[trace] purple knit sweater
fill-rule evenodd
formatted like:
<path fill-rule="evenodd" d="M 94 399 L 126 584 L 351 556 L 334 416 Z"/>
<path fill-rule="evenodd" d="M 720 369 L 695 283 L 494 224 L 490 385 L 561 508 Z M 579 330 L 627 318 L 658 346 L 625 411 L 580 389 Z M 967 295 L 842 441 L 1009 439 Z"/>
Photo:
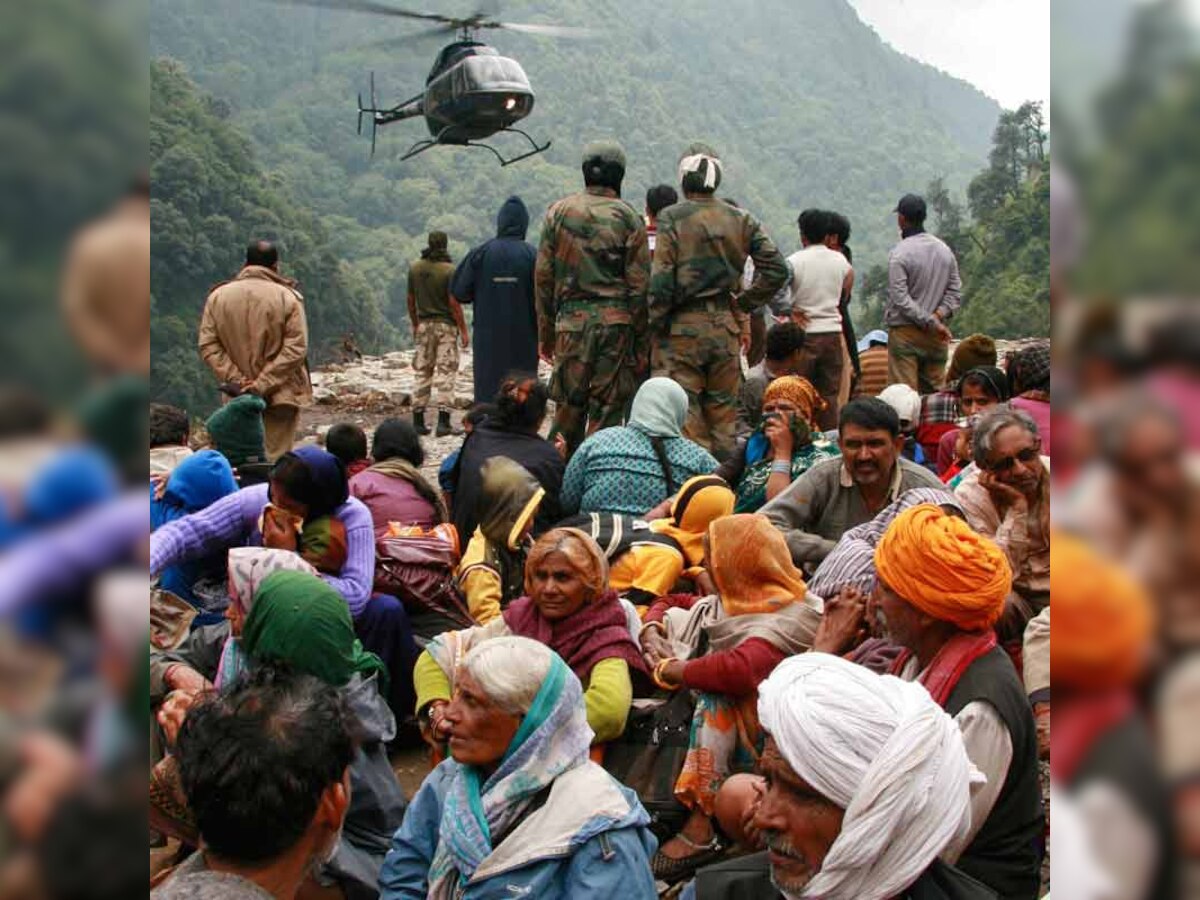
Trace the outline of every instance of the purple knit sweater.
<path fill-rule="evenodd" d="M 223 498 L 201 511 L 166 524 L 151 535 L 150 556 L 150 571 L 153 576 L 166 568 L 236 546 L 261 544 L 258 520 L 268 501 L 268 485 L 262 484 L 244 488 Z M 352 616 L 357 618 L 365 608 L 372 591 L 375 560 L 374 536 L 371 516 L 364 504 L 352 497 L 332 513 L 346 526 L 347 560 L 338 576 L 321 575 L 345 600 Z"/>

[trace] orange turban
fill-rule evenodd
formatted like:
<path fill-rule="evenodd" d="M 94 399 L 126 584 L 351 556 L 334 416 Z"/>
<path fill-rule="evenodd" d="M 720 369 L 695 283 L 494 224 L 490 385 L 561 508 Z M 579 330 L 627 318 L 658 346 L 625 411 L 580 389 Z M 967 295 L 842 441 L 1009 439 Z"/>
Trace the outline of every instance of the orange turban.
<path fill-rule="evenodd" d="M 1146 658 L 1154 625 L 1154 611 L 1147 595 L 1140 585 L 1120 568 L 1104 559 L 1078 538 L 1062 533 L 1054 533 L 1051 538 L 1051 597 L 1055 609 L 1050 653 L 1052 680 L 1055 686 L 1094 689 L 1103 689 L 1128 685 L 1135 679 Z"/>
<path fill-rule="evenodd" d="M 771 381 L 764 390 L 762 404 L 781 399 L 795 404 L 798 408 L 800 417 L 811 426 L 816 421 L 816 413 L 826 408 L 827 404 L 809 380 L 799 376 L 782 376 Z"/>
<path fill-rule="evenodd" d="M 891 589 L 911 604 L 929 615 L 968 631 L 990 629 L 1002 615 L 1012 582 L 1012 573 L 1006 557 L 994 542 L 972 530 L 967 523 L 932 504 L 922 504 L 904 511 L 890 525 L 875 550 L 876 575 Z"/>

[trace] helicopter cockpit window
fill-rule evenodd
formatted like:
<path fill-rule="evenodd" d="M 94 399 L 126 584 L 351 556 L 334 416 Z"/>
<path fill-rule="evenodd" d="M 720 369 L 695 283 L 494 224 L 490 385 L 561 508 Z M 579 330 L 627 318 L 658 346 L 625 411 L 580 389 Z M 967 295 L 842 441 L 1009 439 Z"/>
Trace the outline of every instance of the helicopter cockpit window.
<path fill-rule="evenodd" d="M 529 84 L 527 77 L 519 64 L 513 60 L 503 57 L 474 56 L 467 59 L 461 69 L 463 80 L 462 87 L 466 90 L 474 90 L 504 88 L 528 88 Z"/>

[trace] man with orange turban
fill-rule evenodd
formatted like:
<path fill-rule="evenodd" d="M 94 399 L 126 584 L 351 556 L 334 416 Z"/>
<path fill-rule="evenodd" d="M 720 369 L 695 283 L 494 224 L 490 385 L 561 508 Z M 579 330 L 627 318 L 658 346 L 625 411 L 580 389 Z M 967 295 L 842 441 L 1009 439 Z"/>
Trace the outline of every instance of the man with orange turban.
<path fill-rule="evenodd" d="M 972 825 L 965 843 L 957 845 L 958 867 L 1005 897 L 1036 897 L 1039 884 L 1043 815 L 1038 777 L 1038 755 L 1035 724 L 1024 687 L 1008 655 L 998 646 L 993 628 L 1003 612 L 1013 576 L 1005 555 L 994 542 L 972 530 L 962 519 L 928 503 L 903 511 L 891 524 L 875 549 L 877 583 L 871 599 L 875 618 L 889 640 L 910 652 L 896 664 L 896 674 L 919 681 L 959 724 L 971 761 L 987 776 L 987 783 L 972 796 Z"/>
<path fill-rule="evenodd" d="M 1051 539 L 1051 590 L 1057 610 L 1049 655 L 1054 686 L 1053 741 L 1050 764 L 1052 783 L 1065 790 L 1081 816 L 1091 855 L 1113 885 L 1113 897 L 1175 897 L 1177 882 L 1169 798 L 1158 772 L 1152 737 L 1139 711 L 1135 691 L 1150 658 L 1155 625 L 1154 611 L 1145 590 L 1131 576 L 1074 536 L 1056 532 Z M 1186 809 L 1186 783 L 1174 800 Z"/>

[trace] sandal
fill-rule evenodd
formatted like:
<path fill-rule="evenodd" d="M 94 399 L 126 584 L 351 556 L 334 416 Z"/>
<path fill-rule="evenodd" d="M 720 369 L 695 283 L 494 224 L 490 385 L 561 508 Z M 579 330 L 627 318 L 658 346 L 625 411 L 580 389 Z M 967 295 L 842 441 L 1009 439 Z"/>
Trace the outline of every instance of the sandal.
<path fill-rule="evenodd" d="M 672 858 L 665 855 L 658 849 L 651 861 L 651 870 L 656 879 L 669 883 L 677 882 L 692 875 L 696 870 L 720 858 L 723 854 L 725 848 L 718 835 L 714 834 L 713 838 L 705 844 L 698 844 L 681 832 L 674 836 L 697 852 L 681 858 Z"/>

